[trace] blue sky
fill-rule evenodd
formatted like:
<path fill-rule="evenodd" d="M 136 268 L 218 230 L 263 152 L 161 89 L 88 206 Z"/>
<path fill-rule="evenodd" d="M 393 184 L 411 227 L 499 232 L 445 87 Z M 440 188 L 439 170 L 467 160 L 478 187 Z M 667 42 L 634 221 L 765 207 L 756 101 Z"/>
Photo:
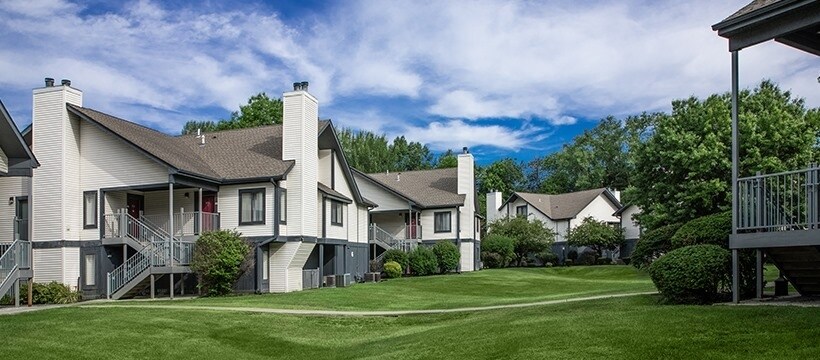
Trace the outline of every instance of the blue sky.
<path fill-rule="evenodd" d="M 729 90 L 729 56 L 726 44 L 709 27 L 746 4 L 749 0 L 717 1 L 464 1 L 274 1 L 270 2 L 102 1 L 78 2 L 59 0 L 0 2 L 0 96 L 20 128 L 31 122 L 31 89 L 42 85 L 43 77 L 66 78 L 84 92 L 84 105 L 170 133 L 177 133 L 185 121 L 224 119 L 250 96 L 261 91 L 278 97 L 296 81 L 310 81 L 310 91 L 320 99 L 320 116 L 334 119 L 336 125 L 406 136 L 439 151 L 469 146 L 481 164 L 506 156 L 526 160 L 552 152 L 607 114 L 621 117 L 646 111 L 669 111 L 671 100 Z M 741 84 L 747 88 L 767 77 L 806 99 L 809 106 L 820 106 L 817 78 L 820 63 L 817 57 L 772 42 L 741 51 Z"/>

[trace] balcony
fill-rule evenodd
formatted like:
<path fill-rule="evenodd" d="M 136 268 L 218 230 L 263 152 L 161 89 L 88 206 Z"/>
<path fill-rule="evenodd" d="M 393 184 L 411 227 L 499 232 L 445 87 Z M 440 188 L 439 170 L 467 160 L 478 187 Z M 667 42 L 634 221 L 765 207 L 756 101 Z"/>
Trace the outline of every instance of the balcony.
<path fill-rule="evenodd" d="M 820 245 L 820 219 L 820 167 L 812 166 L 805 169 L 778 173 L 752 176 L 738 179 L 738 199 L 736 227 L 738 235 L 733 235 L 730 242 L 731 248 L 758 248 Z"/>

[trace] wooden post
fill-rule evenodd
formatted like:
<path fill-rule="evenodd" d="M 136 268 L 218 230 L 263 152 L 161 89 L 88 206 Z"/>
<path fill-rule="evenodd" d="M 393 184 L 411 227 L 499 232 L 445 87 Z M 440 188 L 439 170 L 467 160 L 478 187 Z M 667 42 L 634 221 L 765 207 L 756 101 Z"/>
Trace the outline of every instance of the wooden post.
<path fill-rule="evenodd" d="M 152 274 L 150 276 L 150 285 L 151 299 L 154 299 L 155 297 L 155 276 L 156 275 Z"/>
<path fill-rule="evenodd" d="M 32 307 L 33 303 L 33 278 L 29 278 L 28 282 L 27 293 L 27 305 L 28 307 Z"/>

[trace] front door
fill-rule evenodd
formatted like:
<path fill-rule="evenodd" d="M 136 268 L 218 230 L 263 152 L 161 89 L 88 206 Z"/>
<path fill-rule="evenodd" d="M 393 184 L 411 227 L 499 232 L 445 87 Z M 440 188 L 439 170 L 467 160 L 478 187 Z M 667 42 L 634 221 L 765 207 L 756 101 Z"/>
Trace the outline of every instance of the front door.
<path fill-rule="evenodd" d="M 136 219 L 139 219 L 141 214 L 144 210 L 144 197 L 141 195 L 131 194 L 127 194 L 127 211 L 129 215 Z"/>
<path fill-rule="evenodd" d="M 22 240 L 29 240 L 28 227 L 28 197 L 16 197 L 15 218 L 16 238 Z"/>
<path fill-rule="evenodd" d="M 203 224 L 202 229 L 204 231 L 212 231 L 217 229 L 217 220 L 214 214 L 218 213 L 217 212 L 216 195 L 212 194 L 207 195 L 203 194 L 202 199 L 201 211 L 202 213 L 202 220 Z"/>

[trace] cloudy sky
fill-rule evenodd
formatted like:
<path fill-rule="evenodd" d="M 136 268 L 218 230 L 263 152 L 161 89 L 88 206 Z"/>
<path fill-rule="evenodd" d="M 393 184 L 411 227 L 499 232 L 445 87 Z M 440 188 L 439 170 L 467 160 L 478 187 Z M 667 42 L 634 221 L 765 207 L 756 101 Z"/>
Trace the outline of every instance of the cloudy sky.
<path fill-rule="evenodd" d="M 0 0 L 0 97 L 21 129 L 31 122 L 31 89 L 42 85 L 43 77 L 66 78 L 84 92 L 84 105 L 175 134 L 185 121 L 226 118 L 252 95 L 262 91 L 278 96 L 296 81 L 310 81 L 310 91 L 320 99 L 320 114 L 341 126 L 399 135 L 428 144 L 435 151 L 470 146 L 482 164 L 509 155 L 523 160 L 549 153 L 606 115 L 622 116 L 648 111 L 669 111 L 671 99 L 728 91 L 730 60 L 726 42 L 709 28 L 750 0 L 636 1 L 438 1 L 240 2 L 127 1 L 113 6 L 104 1 L 75 2 L 60 0 Z M 772 42 L 741 51 L 741 86 L 750 87 L 767 77 L 806 99 L 809 106 L 820 106 L 819 58 Z"/>

